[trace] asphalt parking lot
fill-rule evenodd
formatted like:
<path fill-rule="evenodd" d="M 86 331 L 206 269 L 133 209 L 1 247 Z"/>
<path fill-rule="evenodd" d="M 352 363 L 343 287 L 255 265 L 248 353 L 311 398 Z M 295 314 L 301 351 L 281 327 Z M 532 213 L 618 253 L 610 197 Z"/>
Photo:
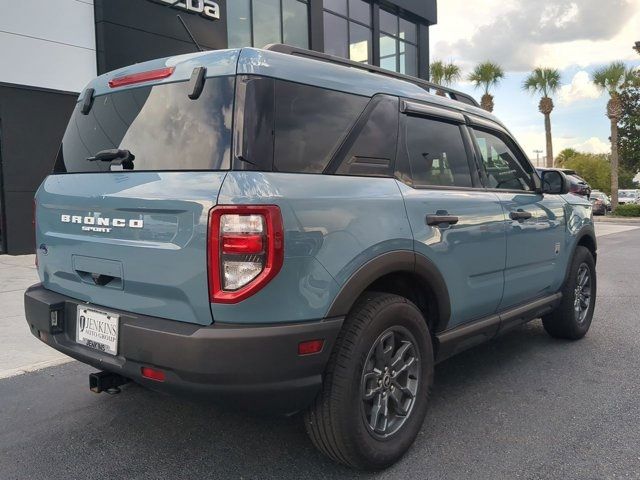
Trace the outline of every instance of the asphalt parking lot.
<path fill-rule="evenodd" d="M 427 419 L 414 447 L 402 461 L 386 472 L 360 475 L 367 478 L 438 479 L 556 478 L 571 479 L 640 478 L 640 228 L 599 225 L 598 300 L 592 330 L 581 342 L 551 340 L 537 320 L 488 344 L 472 349 L 439 365 Z M 87 375 L 94 370 L 76 362 L 57 365 L 65 359 L 57 357 L 45 358 L 47 351 L 30 351 L 33 342 L 26 338 L 9 344 L 22 358 L 0 353 L 0 388 L 0 479 L 191 478 L 354 478 L 360 476 L 321 457 L 307 439 L 299 418 L 271 418 L 244 415 L 204 404 L 162 395 L 131 386 L 118 396 L 90 394 Z M 8 315 L 5 310 L 0 339 L 7 339 L 17 327 L 19 314 Z M 0 287 L 7 289 L 20 284 L 0 281 Z M 37 370 L 48 363 L 56 366 Z M 5 260 L 2 266 L 19 260 Z"/>

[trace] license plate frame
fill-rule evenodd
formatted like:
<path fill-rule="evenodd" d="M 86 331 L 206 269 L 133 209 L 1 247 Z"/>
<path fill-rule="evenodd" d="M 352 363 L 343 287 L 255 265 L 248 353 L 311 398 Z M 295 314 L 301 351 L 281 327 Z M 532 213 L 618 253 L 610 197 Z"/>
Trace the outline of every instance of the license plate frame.
<path fill-rule="evenodd" d="M 77 343 L 97 351 L 113 356 L 118 355 L 119 327 L 120 315 L 115 313 L 78 304 L 77 309 L 75 339 Z"/>

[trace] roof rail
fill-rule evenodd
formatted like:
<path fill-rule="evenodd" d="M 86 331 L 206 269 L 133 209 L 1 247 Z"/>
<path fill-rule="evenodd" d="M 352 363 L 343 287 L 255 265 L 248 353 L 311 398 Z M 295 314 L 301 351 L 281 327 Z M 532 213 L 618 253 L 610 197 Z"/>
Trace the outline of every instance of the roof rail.
<path fill-rule="evenodd" d="M 429 92 L 436 91 L 441 91 L 447 93 L 452 100 L 458 101 L 475 107 L 479 107 L 478 103 L 471 95 L 415 77 L 395 72 L 371 65 L 362 63 L 323 53 L 282 44 L 269 44 L 263 48 L 274 52 L 313 59 L 355 68 L 403 80 L 414 84 L 424 89 Z"/>

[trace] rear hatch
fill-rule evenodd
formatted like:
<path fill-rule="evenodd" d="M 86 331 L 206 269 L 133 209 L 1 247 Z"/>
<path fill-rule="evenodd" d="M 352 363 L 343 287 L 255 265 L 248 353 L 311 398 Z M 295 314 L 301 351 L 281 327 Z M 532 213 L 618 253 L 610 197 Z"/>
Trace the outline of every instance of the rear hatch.
<path fill-rule="evenodd" d="M 171 70 L 173 76 L 158 82 L 129 85 L 123 88 L 108 88 L 104 77 L 98 77 L 92 103 L 84 101 L 85 92 L 77 105 L 64 136 L 53 174 L 44 181 L 36 195 L 36 239 L 40 277 L 46 288 L 96 305 L 175 320 L 206 325 L 212 323 L 207 280 L 207 230 L 208 212 L 214 206 L 230 162 L 231 132 L 235 77 L 231 74 L 207 78 L 198 99 L 189 98 L 194 90 L 193 82 L 186 81 L 197 63 L 191 58 L 187 68 Z M 228 53 L 207 53 L 209 57 L 217 55 L 228 64 L 230 74 L 235 68 L 234 59 Z M 102 160 L 87 160 L 102 152 Z M 145 63 L 136 69 L 144 73 Z"/>

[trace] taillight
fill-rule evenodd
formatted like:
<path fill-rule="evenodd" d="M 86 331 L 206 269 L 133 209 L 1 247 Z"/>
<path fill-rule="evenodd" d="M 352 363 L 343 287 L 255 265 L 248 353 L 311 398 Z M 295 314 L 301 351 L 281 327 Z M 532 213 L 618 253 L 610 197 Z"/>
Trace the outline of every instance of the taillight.
<path fill-rule="evenodd" d="M 237 303 L 254 294 L 266 285 L 282 268 L 284 253 L 284 236 L 282 218 L 279 207 L 270 205 L 266 206 L 217 206 L 210 211 L 208 238 L 208 264 L 210 301 L 214 303 Z"/>
<path fill-rule="evenodd" d="M 140 72 L 113 78 L 109 82 L 109 88 L 115 88 L 127 85 L 163 79 L 172 75 L 176 67 L 167 67 L 159 69 L 144 72 Z"/>
<path fill-rule="evenodd" d="M 37 203 L 35 197 L 33 201 L 32 216 L 33 238 L 35 257 L 35 264 L 36 268 L 39 266 L 38 261 L 38 250 L 36 226 L 36 217 Z"/>

